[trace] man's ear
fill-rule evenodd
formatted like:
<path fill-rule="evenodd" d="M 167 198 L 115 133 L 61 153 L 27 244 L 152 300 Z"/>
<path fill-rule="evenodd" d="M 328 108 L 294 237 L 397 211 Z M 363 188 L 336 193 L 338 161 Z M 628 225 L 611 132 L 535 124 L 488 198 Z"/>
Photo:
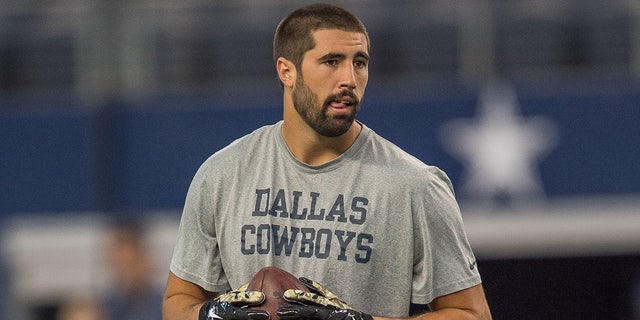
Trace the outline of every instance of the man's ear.
<path fill-rule="evenodd" d="M 276 65 L 277 71 L 278 76 L 284 87 L 292 87 L 295 83 L 297 74 L 296 69 L 292 62 L 282 57 L 277 59 Z"/>

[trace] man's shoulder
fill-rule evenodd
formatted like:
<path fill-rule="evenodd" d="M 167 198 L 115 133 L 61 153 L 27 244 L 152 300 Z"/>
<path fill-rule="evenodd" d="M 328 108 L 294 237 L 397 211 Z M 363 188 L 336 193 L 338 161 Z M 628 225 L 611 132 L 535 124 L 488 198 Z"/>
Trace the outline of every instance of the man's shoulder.
<path fill-rule="evenodd" d="M 403 149 L 391 141 L 377 133 L 373 130 L 367 127 L 368 134 L 370 138 L 369 142 L 372 148 L 368 151 L 375 153 L 376 158 L 381 158 L 388 164 L 399 165 L 406 169 L 405 166 L 412 167 L 418 169 L 424 169 L 429 166 L 421 160 Z"/>
<path fill-rule="evenodd" d="M 275 139 L 274 136 L 277 131 L 278 123 L 274 124 L 262 126 L 247 134 L 238 138 L 209 156 L 202 165 L 202 168 L 207 168 L 214 167 L 219 168 L 226 165 L 237 166 L 244 161 L 250 161 L 257 155 L 264 154 L 273 144 Z"/>
<path fill-rule="evenodd" d="M 274 133 L 280 125 L 277 123 L 273 124 L 262 126 L 247 134 L 238 138 L 223 148 L 214 153 L 213 156 L 218 156 L 230 153 L 241 152 L 246 152 L 250 151 L 253 147 L 263 145 L 266 141 L 274 138 Z"/>
<path fill-rule="evenodd" d="M 427 163 L 416 157 L 389 140 L 373 131 L 375 130 L 367 129 L 371 132 L 369 142 L 373 147 L 368 151 L 375 153 L 369 158 L 380 160 L 375 164 L 383 167 L 384 169 L 409 181 L 415 182 L 417 180 L 426 181 L 441 181 L 447 184 L 450 184 L 448 175 L 441 169 L 435 165 Z"/>

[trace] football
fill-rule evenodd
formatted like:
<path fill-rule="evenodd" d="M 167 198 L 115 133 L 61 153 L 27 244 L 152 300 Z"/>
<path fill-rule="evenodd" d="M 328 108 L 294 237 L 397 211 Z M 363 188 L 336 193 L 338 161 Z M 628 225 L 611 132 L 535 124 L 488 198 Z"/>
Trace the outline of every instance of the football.
<path fill-rule="evenodd" d="M 273 266 L 269 266 L 263 268 L 257 272 L 249 283 L 247 290 L 252 291 L 259 291 L 265 293 L 265 300 L 263 304 L 252 308 L 268 311 L 272 320 L 280 320 L 276 312 L 282 303 L 286 303 L 283 298 L 284 291 L 291 289 L 298 289 L 309 292 L 309 290 L 299 279 L 290 273 L 282 269 Z"/>

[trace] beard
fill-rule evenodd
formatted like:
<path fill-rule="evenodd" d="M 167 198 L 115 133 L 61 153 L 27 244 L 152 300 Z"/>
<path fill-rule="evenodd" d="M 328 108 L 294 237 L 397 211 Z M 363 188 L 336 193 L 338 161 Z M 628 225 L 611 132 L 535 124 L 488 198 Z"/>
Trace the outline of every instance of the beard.
<path fill-rule="evenodd" d="M 360 108 L 360 102 L 353 91 L 345 89 L 338 94 L 330 95 L 321 105 L 319 97 L 304 83 L 300 76 L 296 82 L 296 86 L 292 92 L 292 96 L 295 109 L 304 121 L 314 130 L 320 135 L 328 137 L 337 137 L 347 132 L 355 120 L 356 115 Z M 349 114 L 346 115 L 332 116 L 327 113 L 331 102 L 338 101 L 347 96 L 353 99 Z"/>

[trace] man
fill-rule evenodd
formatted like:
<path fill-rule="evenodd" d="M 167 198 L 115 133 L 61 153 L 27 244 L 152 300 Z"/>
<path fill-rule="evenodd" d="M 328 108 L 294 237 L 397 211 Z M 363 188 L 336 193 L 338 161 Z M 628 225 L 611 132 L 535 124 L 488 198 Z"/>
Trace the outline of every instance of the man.
<path fill-rule="evenodd" d="M 274 57 L 277 73 L 283 89 L 283 120 L 273 125 L 260 128 L 212 155 L 197 172 L 188 192 L 164 300 L 163 312 L 165 320 L 192 319 L 267 319 L 272 316 L 263 311 L 243 307 L 260 305 L 262 293 L 244 291 L 244 287 L 225 293 L 246 283 L 264 266 L 274 265 L 314 281 L 306 280 L 317 294 L 308 295 L 287 291 L 285 299 L 299 302 L 294 308 L 282 309 L 277 313 L 281 319 L 308 318 L 322 320 L 402 318 L 410 317 L 410 304 L 428 304 L 432 312 L 419 315 L 422 319 L 491 319 L 473 254 L 466 238 L 450 181 L 441 170 L 424 164 L 389 142 L 355 119 L 368 81 L 369 37 L 363 24 L 348 11 L 329 5 L 312 5 L 295 11 L 281 21 L 277 28 L 274 41 Z"/>

